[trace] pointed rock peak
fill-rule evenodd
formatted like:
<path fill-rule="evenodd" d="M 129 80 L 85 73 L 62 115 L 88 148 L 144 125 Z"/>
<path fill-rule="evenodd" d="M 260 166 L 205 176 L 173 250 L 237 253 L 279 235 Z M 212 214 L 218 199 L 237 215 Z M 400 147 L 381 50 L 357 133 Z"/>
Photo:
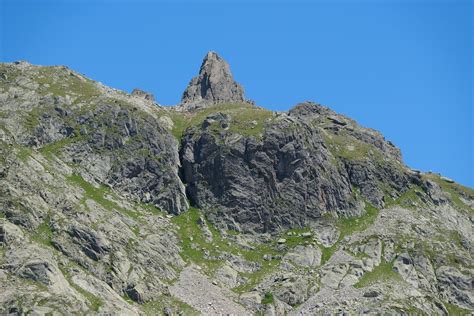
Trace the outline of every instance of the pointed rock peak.
<path fill-rule="evenodd" d="M 225 64 L 225 62 L 217 53 L 213 51 L 209 51 L 204 58 L 203 63 L 203 65 L 210 60 L 220 60 L 224 62 Z"/>
<path fill-rule="evenodd" d="M 198 75 L 191 80 L 182 97 L 182 103 L 198 103 L 202 102 L 207 103 L 236 102 L 245 102 L 243 87 L 234 80 L 227 62 L 219 56 L 216 52 L 210 51 L 205 56 Z"/>

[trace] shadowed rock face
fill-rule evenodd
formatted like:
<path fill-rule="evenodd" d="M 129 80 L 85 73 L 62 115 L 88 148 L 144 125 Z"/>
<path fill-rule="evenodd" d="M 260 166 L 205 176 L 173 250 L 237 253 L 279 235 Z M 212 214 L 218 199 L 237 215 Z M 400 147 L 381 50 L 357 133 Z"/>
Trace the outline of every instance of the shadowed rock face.
<path fill-rule="evenodd" d="M 207 130 L 197 130 L 186 135 L 183 141 L 182 156 L 183 169 L 189 198 L 202 209 L 218 209 L 217 214 L 209 214 L 210 219 L 215 222 L 225 221 L 233 229 L 242 230 L 272 231 L 279 227 L 304 226 L 305 219 L 318 218 L 323 210 L 350 210 L 357 215 L 357 208 L 351 197 L 350 183 L 346 174 L 341 174 L 330 162 L 330 154 L 323 145 L 321 136 L 318 131 L 309 129 L 303 124 L 290 118 L 282 120 L 270 127 L 260 143 L 253 138 L 242 138 L 231 143 L 227 140 L 232 135 L 223 135 L 224 142 Z"/>
<path fill-rule="evenodd" d="M 366 129 L 326 108 L 317 104 L 307 102 L 298 105 L 287 113 L 283 113 L 268 122 L 261 138 L 236 136 L 234 132 L 222 127 L 217 133 L 213 125 L 204 124 L 197 128 L 188 129 L 183 138 L 180 155 L 183 179 L 187 186 L 187 197 L 198 207 L 208 212 L 207 216 L 211 221 L 235 230 L 269 232 L 291 227 L 301 227 L 319 218 L 327 212 L 341 216 L 360 216 L 363 212 L 362 207 L 355 195 L 354 187 L 360 188 L 361 197 L 377 207 L 384 207 L 384 194 L 382 182 L 401 193 L 420 180 L 399 168 L 401 158 L 399 150 L 373 131 Z M 335 151 L 328 136 L 333 134 L 347 140 L 353 151 L 361 150 L 360 157 L 341 156 Z M 232 122 L 222 114 L 212 116 L 212 121 L 222 121 L 215 126 L 234 126 Z M 386 161 L 378 160 L 377 155 L 385 157 Z"/>
<path fill-rule="evenodd" d="M 241 85 L 234 81 L 228 63 L 214 52 L 208 52 L 204 59 L 198 76 L 193 78 L 184 92 L 182 98 L 182 103 L 189 103 L 207 101 L 210 103 L 229 102 L 244 102 L 244 91 Z"/>

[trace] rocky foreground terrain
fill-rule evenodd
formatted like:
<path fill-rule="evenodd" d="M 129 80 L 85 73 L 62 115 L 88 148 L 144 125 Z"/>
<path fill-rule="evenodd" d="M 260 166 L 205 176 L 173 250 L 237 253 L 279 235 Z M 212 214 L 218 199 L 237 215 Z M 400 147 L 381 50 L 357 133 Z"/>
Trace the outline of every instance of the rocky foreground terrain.
<path fill-rule="evenodd" d="M 230 314 L 237 315 L 393 314 L 461 315 L 474 313 L 473 246 L 474 191 L 437 174 L 416 171 L 403 164 L 400 151 L 380 134 L 313 102 L 300 103 L 287 112 L 273 112 L 259 107 L 244 98 L 243 88 L 232 77 L 229 65 L 212 51 L 205 57 L 198 76 L 192 79 L 179 106 L 161 107 L 151 94 L 136 89 L 130 94 L 97 83 L 63 66 L 46 67 L 20 62 L 0 64 L 0 314 L 57 315 L 67 314 L 156 315 Z"/>

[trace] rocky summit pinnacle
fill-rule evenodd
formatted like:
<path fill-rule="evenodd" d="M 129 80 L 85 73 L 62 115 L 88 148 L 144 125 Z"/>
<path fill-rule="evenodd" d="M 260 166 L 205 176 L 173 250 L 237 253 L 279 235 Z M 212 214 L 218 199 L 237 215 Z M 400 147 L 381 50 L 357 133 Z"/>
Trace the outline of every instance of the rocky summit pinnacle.
<path fill-rule="evenodd" d="M 201 102 L 210 103 L 235 102 L 240 102 L 244 101 L 244 91 L 241 85 L 234 81 L 233 77 L 230 70 L 229 64 L 216 53 L 217 52 L 209 51 L 205 57 L 200 68 L 199 75 L 193 78 L 184 92 L 182 98 L 182 103 L 197 103 Z"/>

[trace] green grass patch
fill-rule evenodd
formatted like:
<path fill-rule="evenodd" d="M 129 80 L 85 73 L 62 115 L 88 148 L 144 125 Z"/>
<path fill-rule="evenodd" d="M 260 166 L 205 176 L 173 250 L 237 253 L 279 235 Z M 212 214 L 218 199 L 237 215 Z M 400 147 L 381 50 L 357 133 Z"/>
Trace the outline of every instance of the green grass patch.
<path fill-rule="evenodd" d="M 274 301 L 274 297 L 272 293 L 268 292 L 266 292 L 263 299 L 262 299 L 261 303 L 264 304 L 272 304 Z"/>
<path fill-rule="evenodd" d="M 53 246 L 52 243 L 52 237 L 53 233 L 50 226 L 50 219 L 48 215 L 47 217 L 37 228 L 31 237 L 32 240 L 43 245 L 48 246 Z"/>
<path fill-rule="evenodd" d="M 289 248 L 293 248 L 299 245 L 301 245 L 311 241 L 311 236 L 309 236 L 305 237 L 301 234 L 311 232 L 310 228 L 304 227 L 306 228 L 301 228 L 291 229 L 287 231 L 283 234 L 282 233 L 281 238 L 286 239 L 285 243 Z"/>
<path fill-rule="evenodd" d="M 89 306 L 90 310 L 94 312 L 98 312 L 100 308 L 104 303 L 101 299 L 88 291 L 84 289 L 72 281 L 72 279 L 67 269 L 70 267 L 74 267 L 75 269 L 79 269 L 86 273 L 88 272 L 76 263 L 71 261 L 69 261 L 66 267 L 64 266 L 59 266 L 59 268 L 66 279 L 71 286 L 78 292 L 86 298 L 89 302 Z"/>
<path fill-rule="evenodd" d="M 463 196 L 474 200 L 474 190 L 470 188 L 461 185 L 457 183 L 453 183 L 443 180 L 439 175 L 433 174 L 426 174 L 423 176 L 437 183 L 441 187 L 443 191 L 449 193 L 450 199 L 452 203 L 460 209 L 469 210 L 470 214 L 474 214 L 474 208 L 469 206 L 461 200 Z"/>
<path fill-rule="evenodd" d="M 164 296 L 164 295 L 155 300 L 144 303 L 141 307 L 145 315 L 160 315 L 164 314 L 164 308 L 168 307 L 177 312 L 172 315 L 181 313 L 184 315 L 189 315 L 191 316 L 196 315 L 200 315 L 199 311 L 198 311 L 191 306 L 184 302 L 174 297 L 170 296 Z"/>
<path fill-rule="evenodd" d="M 226 231 L 228 235 L 232 236 L 236 236 L 240 235 L 240 232 L 235 230 L 228 230 Z"/>
<path fill-rule="evenodd" d="M 172 132 L 176 139 L 180 140 L 182 137 L 184 132 L 187 128 L 200 125 L 209 115 L 220 112 L 231 116 L 230 125 L 228 131 L 234 133 L 238 133 L 245 136 L 259 137 L 263 132 L 266 122 L 273 117 L 273 112 L 247 103 L 226 103 L 224 104 L 216 104 L 205 108 L 192 111 L 186 113 L 170 111 L 165 114 L 170 117 L 174 124 Z M 216 131 L 221 130 L 218 126 L 212 126 Z"/>
<path fill-rule="evenodd" d="M 22 146 L 17 146 L 17 155 L 18 159 L 19 159 L 23 162 L 27 162 L 28 158 L 31 156 L 32 152 L 32 151 L 30 148 Z"/>
<path fill-rule="evenodd" d="M 1 243 L 0 246 L 0 264 L 3 264 L 4 260 L 5 253 L 5 249 Z"/>
<path fill-rule="evenodd" d="M 462 248 L 463 248 L 462 243 L 461 236 L 458 231 L 449 231 L 448 236 L 448 240 L 454 242 L 457 247 Z"/>
<path fill-rule="evenodd" d="M 402 279 L 399 274 L 393 271 L 393 262 L 387 262 L 383 259 L 382 262 L 371 271 L 364 274 L 354 286 L 356 288 L 361 288 L 369 286 L 379 282 L 386 282 L 401 281 Z"/>
<path fill-rule="evenodd" d="M 448 315 L 472 315 L 472 311 L 456 306 L 456 305 L 445 302 L 444 301 L 444 305 L 448 312 Z"/>
<path fill-rule="evenodd" d="M 96 312 L 98 312 L 101 306 L 104 304 L 102 300 L 93 294 L 84 289 L 72 282 L 70 282 L 71 286 L 75 289 L 89 301 L 91 311 Z"/>
<path fill-rule="evenodd" d="M 5 64 L 6 63 L 0 63 L 0 75 L 4 78 L 0 79 L 0 89 L 5 91 L 9 89 L 10 87 L 15 86 L 16 86 L 16 81 L 17 77 L 21 74 L 20 70 L 14 66 Z"/>
<path fill-rule="evenodd" d="M 423 193 L 423 189 L 418 186 L 413 186 L 408 190 L 404 192 L 401 196 L 396 199 L 388 198 L 388 195 L 385 195 L 385 206 L 388 207 L 394 205 L 398 205 L 406 208 L 413 209 L 420 206 L 426 204 L 422 201 L 421 196 Z"/>
<path fill-rule="evenodd" d="M 34 108 L 33 108 L 27 113 L 23 123 L 27 130 L 34 130 L 40 123 L 40 118 L 42 114 L 46 109 L 43 109 L 36 107 Z"/>
<path fill-rule="evenodd" d="M 335 244 L 330 247 L 326 247 L 319 245 L 322 252 L 321 265 L 322 265 L 328 261 L 334 253 L 338 250 L 340 242 L 344 237 L 348 236 L 360 231 L 363 231 L 370 227 L 375 221 L 379 213 L 379 210 L 368 202 L 365 202 L 365 214 L 359 217 L 341 218 L 335 221 L 335 226 L 339 229 L 340 233 L 339 239 Z"/>
<path fill-rule="evenodd" d="M 401 309 L 402 314 L 408 313 L 406 314 L 410 315 L 428 315 L 427 313 L 420 309 L 414 306 L 409 306 L 409 307 Z M 403 305 L 403 302 L 399 302 L 402 303 Z"/>
<path fill-rule="evenodd" d="M 189 262 L 193 262 L 210 270 L 214 270 L 220 262 L 217 260 L 209 260 L 205 258 L 205 250 L 215 255 L 216 254 L 211 244 L 206 241 L 198 222 L 201 216 L 200 211 L 194 208 L 190 208 L 187 212 L 184 212 L 179 215 L 172 218 L 172 222 L 179 227 L 177 232 L 181 242 L 181 249 L 182 247 L 181 255 L 184 260 Z"/>
<path fill-rule="evenodd" d="M 59 140 L 55 142 L 50 143 L 40 148 L 39 151 L 48 158 L 50 158 L 50 160 L 53 156 L 57 156 L 60 153 L 61 149 L 77 141 L 79 141 L 84 138 L 81 136 L 77 136 L 79 137 L 70 137 Z"/>
<path fill-rule="evenodd" d="M 178 227 L 177 233 L 181 243 L 181 255 L 184 260 L 188 262 L 192 262 L 202 267 L 207 274 L 212 275 L 218 268 L 224 264 L 224 260 L 216 259 L 223 253 L 230 253 L 239 256 L 248 261 L 257 263 L 261 268 L 251 273 L 240 273 L 241 276 L 247 279 L 247 282 L 233 289 L 237 293 L 247 292 L 253 288 L 267 275 L 279 267 L 282 258 L 288 249 L 311 242 L 311 236 L 303 237 L 304 233 L 310 232 L 310 228 L 303 228 L 291 229 L 280 236 L 285 239 L 286 250 L 280 250 L 276 239 L 269 243 L 251 245 L 252 249 L 244 248 L 231 241 L 231 239 L 223 237 L 217 229 L 210 223 L 205 220 L 200 210 L 191 207 L 188 211 L 172 218 L 172 222 Z M 345 236 L 365 229 L 373 223 L 378 214 L 378 210 L 367 203 L 366 206 L 366 212 L 362 217 L 334 220 L 341 232 L 341 236 L 338 243 L 328 248 L 322 247 L 323 259 L 323 263 L 327 261 L 338 248 L 339 241 Z M 201 225 L 199 224 L 203 219 L 212 234 L 212 241 L 208 241 L 204 235 Z M 239 232 L 235 232 L 228 235 L 235 235 Z M 263 259 L 266 254 L 267 260 Z"/>
<path fill-rule="evenodd" d="M 134 211 L 121 207 L 115 202 L 111 200 L 106 197 L 108 195 L 112 196 L 113 194 L 112 190 L 103 185 L 101 185 L 97 188 L 77 174 L 74 174 L 68 177 L 69 181 L 77 185 L 83 189 L 85 199 L 90 199 L 96 202 L 106 209 L 110 211 L 115 210 L 133 219 L 138 219 L 141 215 L 135 211 Z"/>
<path fill-rule="evenodd" d="M 247 279 L 246 283 L 238 286 L 232 289 L 235 293 L 244 293 L 249 291 L 253 289 L 262 281 L 264 277 L 277 269 L 281 261 L 281 260 L 277 259 L 274 259 L 263 262 L 261 266 L 257 271 L 250 273 L 240 273 L 240 275 Z"/>
<path fill-rule="evenodd" d="M 339 242 L 336 242 L 335 244 L 330 247 L 319 246 L 322 252 L 321 259 L 321 265 L 325 264 L 339 248 Z"/>
<path fill-rule="evenodd" d="M 181 213 L 180 215 L 173 217 L 172 222 L 179 227 L 177 231 L 181 246 L 181 257 L 187 262 L 192 262 L 202 267 L 207 274 L 211 275 L 220 267 L 224 264 L 224 260 L 216 259 L 223 253 L 230 253 L 239 256 L 248 261 L 259 263 L 260 268 L 256 271 L 252 273 L 241 273 L 242 276 L 248 279 L 247 283 L 235 288 L 234 291 L 239 292 L 245 292 L 252 288 L 268 273 L 277 267 L 282 260 L 275 257 L 282 254 L 274 249 L 272 244 L 264 244 L 252 245 L 253 249 L 244 248 L 236 244 L 229 239 L 222 236 L 216 228 L 204 218 L 200 210 L 191 207 L 187 212 Z M 199 223 L 202 217 L 212 234 L 212 241 L 207 240 Z M 268 256 L 270 260 L 263 260 L 264 255 Z"/>
<path fill-rule="evenodd" d="M 361 141 L 348 134 L 348 133 L 340 130 L 338 134 L 329 133 L 327 134 L 323 134 L 325 143 L 334 156 L 342 158 L 349 160 L 360 160 L 358 161 L 366 160 L 371 158 L 377 161 L 383 161 L 383 155 L 378 148 L 374 146 Z"/>
<path fill-rule="evenodd" d="M 167 213 L 154 205 L 146 203 L 138 203 L 138 205 L 142 210 L 147 211 L 153 214 L 154 215 L 162 216 L 162 217 L 167 215 Z"/>
<path fill-rule="evenodd" d="M 53 66 L 40 68 L 36 77 L 36 81 L 40 86 L 39 93 L 46 94 L 50 93 L 56 96 L 64 96 L 67 94 L 74 94 L 78 96 L 82 99 L 89 99 L 100 94 L 100 93 L 95 84 L 92 80 L 81 77 L 74 73 L 64 68 Z"/>
<path fill-rule="evenodd" d="M 203 215 L 200 210 L 192 207 L 187 211 L 179 215 L 172 218 L 172 222 L 180 228 L 177 231 L 181 244 L 181 255 L 184 260 L 188 262 L 193 262 L 204 268 L 207 272 L 212 274 L 217 268 L 223 264 L 222 260 L 209 258 L 217 257 L 222 252 L 237 254 L 241 254 L 242 249 L 234 245 L 224 238 L 221 235 L 213 226 L 205 220 Z M 202 218 L 211 232 L 212 236 L 212 241 L 207 240 L 199 223 Z"/>
<path fill-rule="evenodd" d="M 359 217 L 342 218 L 337 221 L 337 226 L 341 233 L 340 240 L 346 236 L 351 235 L 356 232 L 365 230 L 372 225 L 375 221 L 379 213 L 379 210 L 368 202 L 365 202 L 365 214 Z"/>

